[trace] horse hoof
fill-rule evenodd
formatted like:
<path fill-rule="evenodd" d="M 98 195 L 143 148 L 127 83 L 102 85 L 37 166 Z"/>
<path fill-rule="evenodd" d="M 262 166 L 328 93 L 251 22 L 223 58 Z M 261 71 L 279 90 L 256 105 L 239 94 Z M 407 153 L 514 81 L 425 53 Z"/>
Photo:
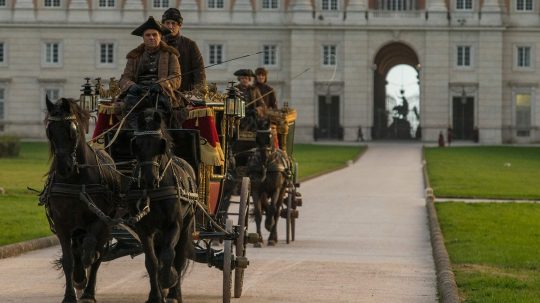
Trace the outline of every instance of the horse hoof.
<path fill-rule="evenodd" d="M 276 244 L 274 240 L 269 240 L 267 245 L 270 246 L 275 246 L 275 244 Z"/>
<path fill-rule="evenodd" d="M 166 303 L 179 303 L 177 299 L 173 299 L 167 298 L 166 301 Z"/>
<path fill-rule="evenodd" d="M 257 248 L 261 248 L 262 246 L 263 245 L 259 242 L 255 243 L 254 242 L 254 247 Z"/>
<path fill-rule="evenodd" d="M 95 299 L 89 298 L 81 298 L 79 301 L 79 303 L 96 303 L 97 301 Z"/>
<path fill-rule="evenodd" d="M 162 288 L 167 288 L 167 289 L 175 286 L 178 282 L 178 275 L 175 269 L 174 268 L 170 268 L 170 270 L 164 270 L 160 276 L 160 283 Z"/>

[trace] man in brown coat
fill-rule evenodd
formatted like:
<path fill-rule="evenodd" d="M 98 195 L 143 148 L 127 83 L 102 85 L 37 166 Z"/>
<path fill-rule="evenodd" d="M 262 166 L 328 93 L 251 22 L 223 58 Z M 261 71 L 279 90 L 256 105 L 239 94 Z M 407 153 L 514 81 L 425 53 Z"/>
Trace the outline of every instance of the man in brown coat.
<path fill-rule="evenodd" d="M 161 40 L 162 36 L 170 31 L 165 28 L 157 21 L 152 17 L 149 17 L 149 19 L 131 33 L 134 35 L 143 37 L 143 43 L 131 51 L 126 56 L 128 60 L 125 68 L 119 83 L 120 88 L 125 96 L 124 103 L 126 106 L 126 111 L 130 109 L 139 102 L 144 94 L 148 93 L 146 100 L 142 101 L 137 108 L 137 110 L 155 106 L 157 101 L 157 106 L 166 116 L 171 114 L 172 107 L 176 107 L 178 101 L 173 93 L 181 86 L 180 69 L 177 50 L 169 46 Z M 128 118 L 128 127 L 134 127 L 133 123 L 136 121 L 136 114 L 131 114 Z"/>
<path fill-rule="evenodd" d="M 170 46 L 175 48 L 180 54 L 179 59 L 181 68 L 182 82 L 180 91 L 190 91 L 197 85 L 205 83 L 206 79 L 203 57 L 196 43 L 192 40 L 182 35 L 181 36 L 181 31 L 183 20 L 179 10 L 175 8 L 169 8 L 164 13 L 162 17 L 162 23 L 172 32 L 164 37 L 164 41 Z"/>
<path fill-rule="evenodd" d="M 255 87 L 259 89 L 260 92 L 267 107 L 273 109 L 277 109 L 277 102 L 275 92 L 273 88 L 267 84 L 267 77 L 268 73 L 266 69 L 262 67 L 260 67 L 255 70 L 256 81 L 255 82 Z"/>

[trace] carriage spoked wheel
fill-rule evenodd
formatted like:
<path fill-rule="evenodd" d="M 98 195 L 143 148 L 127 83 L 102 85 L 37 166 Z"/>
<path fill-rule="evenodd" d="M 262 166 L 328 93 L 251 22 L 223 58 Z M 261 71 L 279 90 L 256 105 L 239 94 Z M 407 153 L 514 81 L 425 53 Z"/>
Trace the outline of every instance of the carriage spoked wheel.
<path fill-rule="evenodd" d="M 230 303 L 231 299 L 232 281 L 232 264 L 233 260 L 232 249 L 232 244 L 233 240 L 224 240 L 224 246 L 223 281 L 223 303 Z M 233 223 L 231 219 L 227 219 L 225 227 L 226 232 L 229 233 L 233 232 Z"/>
<path fill-rule="evenodd" d="M 238 223 L 239 233 L 238 237 L 236 241 L 236 247 L 235 251 L 237 260 L 239 256 L 242 261 L 247 262 L 245 258 L 246 254 L 246 241 L 248 217 L 249 207 L 250 183 L 250 179 L 247 177 L 243 177 L 242 182 L 240 194 L 239 213 Z M 234 296 L 236 298 L 240 298 L 242 294 L 243 286 L 244 270 L 245 270 L 244 266 L 237 266 L 235 269 Z"/>

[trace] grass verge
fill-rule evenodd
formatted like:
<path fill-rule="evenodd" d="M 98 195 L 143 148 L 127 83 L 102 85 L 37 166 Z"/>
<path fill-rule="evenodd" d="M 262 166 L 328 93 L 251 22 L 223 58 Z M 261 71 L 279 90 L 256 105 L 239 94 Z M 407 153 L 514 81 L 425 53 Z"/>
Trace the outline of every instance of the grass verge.
<path fill-rule="evenodd" d="M 540 189 L 537 185 L 537 181 L 540 177 L 540 147 L 512 147 L 498 146 L 496 147 L 464 147 L 440 148 L 425 148 L 425 155 L 430 183 L 437 197 L 474 198 L 519 199 L 540 199 Z"/>
<path fill-rule="evenodd" d="M 43 177 L 48 168 L 48 152 L 46 143 L 22 143 L 20 156 L 16 158 L 0 158 L 0 186 L 5 189 L 6 195 L 0 195 L 0 237 L 0 246 L 46 236 L 51 235 L 43 207 L 38 207 L 36 194 L 26 190 L 27 186 L 37 189 L 42 189 L 45 178 Z M 346 146 L 327 146 L 299 144 L 295 146 L 294 155 L 299 164 L 299 175 L 301 179 L 343 167 L 348 160 L 355 159 L 363 148 Z"/>
<path fill-rule="evenodd" d="M 510 303 L 525 303 L 540 302 L 540 256 L 538 252 L 540 248 L 540 205 L 525 203 L 481 203 L 476 204 L 456 203 L 435 203 L 441 227 L 445 238 L 445 242 L 451 261 L 457 284 L 464 302 L 487 303 L 499 302 Z"/>
<path fill-rule="evenodd" d="M 298 161 L 299 169 L 298 175 L 300 180 L 316 176 L 344 167 L 347 161 L 356 159 L 366 148 L 365 146 L 340 146 L 322 145 L 300 144 L 296 144 L 294 148 L 294 158 Z"/>

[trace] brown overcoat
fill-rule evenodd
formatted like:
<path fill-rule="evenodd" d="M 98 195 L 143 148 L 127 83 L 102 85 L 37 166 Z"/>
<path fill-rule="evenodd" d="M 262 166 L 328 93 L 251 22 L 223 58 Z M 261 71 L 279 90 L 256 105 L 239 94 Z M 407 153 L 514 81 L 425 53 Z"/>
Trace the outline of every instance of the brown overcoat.
<path fill-rule="evenodd" d="M 277 101 L 274 89 L 270 86 L 265 83 L 256 82 L 254 87 L 258 88 L 267 107 L 273 109 L 277 109 Z"/>
<path fill-rule="evenodd" d="M 165 42 L 161 41 L 159 45 L 160 53 L 158 65 L 158 79 L 163 81 L 159 83 L 162 88 L 164 93 L 171 99 L 171 104 L 175 107 L 179 102 L 176 98 L 174 91 L 181 87 L 180 67 L 178 57 L 178 51 L 172 47 L 168 46 Z M 138 82 L 140 62 L 146 46 L 142 44 L 136 48 L 129 52 L 126 57 L 128 60 L 126 66 L 119 82 L 119 86 L 123 94 L 128 90 L 130 86 Z"/>
<path fill-rule="evenodd" d="M 205 70 L 203 57 L 197 45 L 193 40 L 181 35 L 177 35 L 176 37 L 170 36 L 166 36 L 165 39 L 169 46 L 176 48 L 180 54 L 179 58 L 182 77 L 182 82 L 180 91 L 191 91 L 196 85 L 203 84 L 206 82 Z"/>

